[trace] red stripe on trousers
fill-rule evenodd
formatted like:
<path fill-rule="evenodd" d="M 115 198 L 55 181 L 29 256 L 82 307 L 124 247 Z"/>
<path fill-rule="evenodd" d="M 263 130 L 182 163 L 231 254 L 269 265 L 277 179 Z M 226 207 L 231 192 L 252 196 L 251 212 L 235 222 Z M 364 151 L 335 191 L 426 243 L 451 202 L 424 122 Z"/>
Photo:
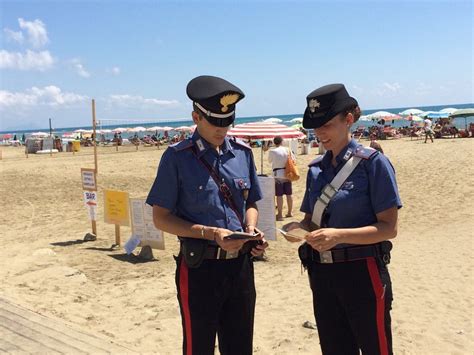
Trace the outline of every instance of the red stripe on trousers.
<path fill-rule="evenodd" d="M 192 355 L 192 339 L 191 322 L 189 306 L 189 298 L 188 275 L 188 269 L 183 259 L 182 258 L 180 268 L 180 281 L 179 279 L 181 304 L 183 312 L 185 327 L 186 351 L 187 355 Z"/>
<path fill-rule="evenodd" d="M 385 307 L 384 292 L 383 287 L 378 270 L 375 259 L 372 257 L 367 259 L 367 265 L 372 284 L 376 299 L 376 316 L 378 337 L 379 341 L 380 353 L 382 355 L 388 355 L 388 348 L 386 336 L 385 331 L 385 323 L 384 319 Z"/>

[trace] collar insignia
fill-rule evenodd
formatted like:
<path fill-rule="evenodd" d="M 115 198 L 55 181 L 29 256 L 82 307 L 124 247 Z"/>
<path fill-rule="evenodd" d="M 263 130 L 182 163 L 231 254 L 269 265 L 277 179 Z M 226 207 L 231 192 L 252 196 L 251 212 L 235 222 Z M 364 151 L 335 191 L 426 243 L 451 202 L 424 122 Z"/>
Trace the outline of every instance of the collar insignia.
<path fill-rule="evenodd" d="M 351 156 L 352 154 L 352 150 L 350 149 L 348 149 L 343 157 L 343 160 L 347 161 Z"/>
<path fill-rule="evenodd" d="M 204 151 L 205 149 L 204 145 L 201 139 L 197 139 L 199 140 L 196 140 L 196 143 L 200 152 Z"/>
<path fill-rule="evenodd" d="M 220 100 L 220 104 L 222 105 L 221 111 L 224 112 L 224 113 L 228 111 L 228 106 L 233 104 L 239 99 L 239 95 L 237 94 L 226 94 L 228 95 L 224 95 Z"/>
<path fill-rule="evenodd" d="M 317 110 L 315 109 L 320 107 L 320 103 L 316 99 L 312 99 L 310 100 L 308 105 L 311 113 L 313 113 Z"/>

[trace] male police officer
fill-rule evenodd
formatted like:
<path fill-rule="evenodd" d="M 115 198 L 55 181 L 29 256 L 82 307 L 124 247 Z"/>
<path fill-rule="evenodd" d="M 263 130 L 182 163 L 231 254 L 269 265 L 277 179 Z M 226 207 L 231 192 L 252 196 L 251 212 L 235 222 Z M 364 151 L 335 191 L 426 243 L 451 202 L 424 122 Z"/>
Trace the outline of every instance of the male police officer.
<path fill-rule="evenodd" d="M 226 239 L 234 231 L 244 231 L 255 235 L 258 213 L 256 203 L 262 196 L 257 177 L 251 149 L 243 143 L 227 137 L 227 132 L 235 117 L 235 104 L 245 96 L 240 89 L 223 79 L 211 76 L 200 76 L 190 81 L 187 87 L 187 94 L 193 102 L 192 118 L 197 126 L 192 137 L 168 148 L 162 157 L 156 178 L 146 202 L 153 206 L 153 216 L 156 227 L 169 233 L 179 235 L 181 248 L 177 261 L 176 281 L 182 318 L 184 354 L 214 354 L 216 332 L 219 340 L 219 349 L 222 354 L 252 354 L 252 349 L 255 300 L 256 296 L 252 263 L 249 257 L 261 255 L 268 244 L 254 241 L 263 239 L 261 233 L 250 242 L 246 239 Z"/>

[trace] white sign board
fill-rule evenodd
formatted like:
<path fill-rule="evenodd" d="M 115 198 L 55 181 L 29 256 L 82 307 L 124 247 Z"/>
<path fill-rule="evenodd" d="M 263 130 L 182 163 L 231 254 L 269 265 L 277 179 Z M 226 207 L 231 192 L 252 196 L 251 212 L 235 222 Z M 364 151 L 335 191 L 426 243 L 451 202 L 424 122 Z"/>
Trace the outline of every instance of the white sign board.
<path fill-rule="evenodd" d="M 88 209 L 89 213 L 89 218 L 91 221 L 95 221 L 97 216 L 97 208 L 98 204 L 97 193 L 96 191 L 83 191 L 84 200 L 84 204 L 87 209 Z"/>
<path fill-rule="evenodd" d="M 275 179 L 271 177 L 260 176 L 258 177 L 263 196 L 262 200 L 257 201 L 257 205 L 259 213 L 258 223 L 257 226 L 265 235 L 265 240 L 276 240 L 276 226 L 275 203 Z"/>
<path fill-rule="evenodd" d="M 96 177 L 95 170 L 93 169 L 81 168 L 81 174 L 82 180 L 83 190 L 88 190 L 95 191 L 97 190 Z"/>
<path fill-rule="evenodd" d="M 149 245 L 151 248 L 165 250 L 164 236 L 163 232 L 155 227 L 153 223 L 153 216 L 152 207 L 146 204 L 144 199 L 131 198 L 130 201 L 130 205 L 132 229 L 132 235 L 135 237 L 140 239 L 140 246 Z"/>

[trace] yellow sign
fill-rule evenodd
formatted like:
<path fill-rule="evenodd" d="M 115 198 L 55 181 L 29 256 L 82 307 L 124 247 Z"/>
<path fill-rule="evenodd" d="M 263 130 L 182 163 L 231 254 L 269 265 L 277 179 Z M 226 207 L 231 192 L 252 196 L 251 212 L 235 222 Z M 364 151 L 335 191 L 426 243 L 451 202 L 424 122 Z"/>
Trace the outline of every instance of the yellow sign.
<path fill-rule="evenodd" d="M 110 190 L 104 190 L 104 209 L 105 207 L 104 218 L 106 223 L 114 224 L 122 226 L 129 226 L 129 195 L 127 192 Z"/>

